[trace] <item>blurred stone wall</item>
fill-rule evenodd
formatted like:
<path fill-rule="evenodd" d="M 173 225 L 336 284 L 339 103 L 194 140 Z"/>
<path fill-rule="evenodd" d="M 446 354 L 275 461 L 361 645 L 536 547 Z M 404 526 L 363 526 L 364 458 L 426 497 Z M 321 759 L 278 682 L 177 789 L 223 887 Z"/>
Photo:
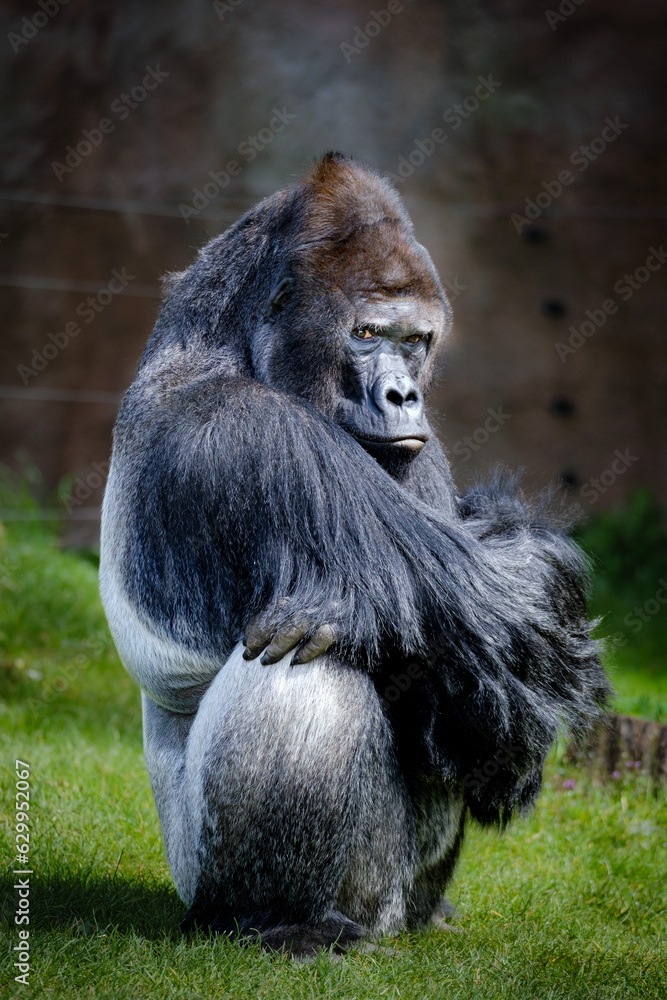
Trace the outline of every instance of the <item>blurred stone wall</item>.
<path fill-rule="evenodd" d="M 666 358 L 663 325 L 667 284 L 664 114 L 666 6 L 658 0 L 544 0 L 331 2 L 253 0 L 156 2 L 38 0 L 3 4 L 1 19 L 0 293 L 2 304 L 0 415 L 0 460 L 14 466 L 30 457 L 50 485 L 69 474 L 76 484 L 72 518 L 84 518 L 81 537 L 93 537 L 117 400 L 129 383 L 159 306 L 159 277 L 192 261 L 197 248 L 260 198 L 298 178 L 315 156 L 331 148 L 356 155 L 393 177 L 453 300 L 455 323 L 432 402 L 458 481 L 464 484 L 499 461 L 523 468 L 535 487 L 561 476 L 585 515 L 645 484 L 667 502 L 664 455 Z"/>

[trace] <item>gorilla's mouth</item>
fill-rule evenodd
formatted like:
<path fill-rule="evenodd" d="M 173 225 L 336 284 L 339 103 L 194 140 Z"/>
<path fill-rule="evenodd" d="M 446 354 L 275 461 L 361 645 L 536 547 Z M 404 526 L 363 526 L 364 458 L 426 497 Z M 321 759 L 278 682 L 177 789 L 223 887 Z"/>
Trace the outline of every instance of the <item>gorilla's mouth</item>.
<path fill-rule="evenodd" d="M 424 447 L 428 440 L 428 435 L 413 435 L 397 437 L 386 437 L 362 435 L 355 432 L 354 436 L 361 445 L 371 451 L 375 448 L 378 449 L 393 449 L 406 450 L 415 452 L 419 451 Z"/>

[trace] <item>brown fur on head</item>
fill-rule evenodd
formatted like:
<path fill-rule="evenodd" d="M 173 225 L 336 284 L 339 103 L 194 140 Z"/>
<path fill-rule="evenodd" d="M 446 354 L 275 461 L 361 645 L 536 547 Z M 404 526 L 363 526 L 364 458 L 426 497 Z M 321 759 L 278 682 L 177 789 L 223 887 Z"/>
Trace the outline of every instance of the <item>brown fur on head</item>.
<path fill-rule="evenodd" d="M 306 216 L 299 235 L 299 244 L 305 271 L 321 274 L 344 290 L 354 279 L 358 288 L 373 294 L 405 296 L 410 295 L 443 304 L 449 321 L 449 307 L 429 256 L 415 240 L 412 224 L 399 196 L 389 183 L 377 173 L 341 154 L 330 152 L 315 164 L 311 173 L 302 182 L 306 187 Z M 355 262 L 354 275 L 350 268 L 351 259 Z"/>
<path fill-rule="evenodd" d="M 307 188 L 309 207 L 307 220 L 303 233 L 306 242 L 310 245 L 334 243 L 347 239 L 359 226 L 401 225 L 411 232 L 412 226 L 398 195 L 388 182 L 373 170 L 357 163 L 342 154 L 331 152 L 315 163 L 310 174 L 305 176 L 302 182 Z"/>

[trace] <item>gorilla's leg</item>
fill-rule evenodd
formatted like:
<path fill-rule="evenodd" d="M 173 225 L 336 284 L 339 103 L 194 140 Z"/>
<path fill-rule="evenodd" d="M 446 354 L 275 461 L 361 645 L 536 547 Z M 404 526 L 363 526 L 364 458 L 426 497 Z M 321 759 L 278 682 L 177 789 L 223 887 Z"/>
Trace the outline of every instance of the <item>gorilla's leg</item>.
<path fill-rule="evenodd" d="M 186 901 L 192 898 L 198 877 L 196 849 L 202 817 L 185 808 L 187 795 L 185 777 L 187 738 L 195 716 L 171 712 L 152 701 L 146 694 L 142 694 L 144 754 L 163 835 L 167 857 L 180 897 Z"/>
<path fill-rule="evenodd" d="M 452 907 L 443 897 L 443 893 L 454 872 L 463 837 L 466 813 L 461 792 L 435 775 L 418 779 L 410 783 L 410 793 L 415 815 L 416 835 L 416 859 L 413 883 L 408 903 L 407 922 L 410 927 L 424 926 L 432 920 L 439 921 Z"/>
<path fill-rule="evenodd" d="M 244 660 L 240 644 L 208 689 L 180 747 L 169 749 L 164 740 L 178 737 L 174 717 L 153 705 L 147 713 L 147 758 L 172 870 L 180 894 L 191 905 L 186 924 L 244 936 L 259 936 L 266 947 L 292 946 L 293 952 L 308 953 L 321 946 L 349 941 L 362 935 L 362 925 L 374 933 L 397 930 L 404 926 L 414 864 L 414 824 L 411 805 L 395 760 L 390 729 L 369 676 L 325 655 L 303 666 L 289 667 L 289 656 L 271 667 Z"/>

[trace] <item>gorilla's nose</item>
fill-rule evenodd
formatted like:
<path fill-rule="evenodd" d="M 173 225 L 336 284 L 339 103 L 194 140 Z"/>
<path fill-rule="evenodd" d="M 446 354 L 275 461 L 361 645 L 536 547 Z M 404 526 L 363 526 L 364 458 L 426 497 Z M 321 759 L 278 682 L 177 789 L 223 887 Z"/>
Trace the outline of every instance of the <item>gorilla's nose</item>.
<path fill-rule="evenodd" d="M 378 409 L 386 416 L 395 418 L 408 417 L 412 419 L 419 419 L 423 411 L 423 398 L 420 391 L 411 378 L 400 372 L 387 372 L 379 376 L 373 385 L 372 394 L 373 400 Z"/>

